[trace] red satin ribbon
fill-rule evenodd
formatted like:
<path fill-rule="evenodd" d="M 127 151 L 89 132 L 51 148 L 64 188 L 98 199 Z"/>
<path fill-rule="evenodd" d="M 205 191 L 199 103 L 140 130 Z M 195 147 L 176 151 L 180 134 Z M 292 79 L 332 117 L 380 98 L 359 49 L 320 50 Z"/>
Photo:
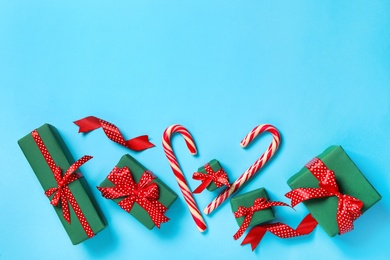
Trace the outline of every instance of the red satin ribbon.
<path fill-rule="evenodd" d="M 123 136 L 119 130 L 115 125 L 96 117 L 92 116 L 89 116 L 82 119 L 73 122 L 79 126 L 79 132 L 86 133 L 92 131 L 101 127 L 108 138 L 113 141 L 132 150 L 136 151 L 140 151 L 148 149 L 155 146 L 149 141 L 148 135 L 144 135 L 140 136 L 127 140 L 125 140 Z"/>
<path fill-rule="evenodd" d="M 363 206 L 363 202 L 358 199 L 351 196 L 340 193 L 333 171 L 328 169 L 326 165 L 318 158 L 313 158 L 306 166 L 309 170 L 319 181 L 319 188 L 299 188 L 288 192 L 285 196 L 291 199 L 291 202 L 293 207 L 301 202 L 315 198 L 323 198 L 331 196 L 335 196 L 338 198 L 337 221 L 339 230 L 339 234 L 343 234 L 352 230 L 353 230 L 353 222 L 362 214 L 361 209 Z"/>
<path fill-rule="evenodd" d="M 274 206 L 289 206 L 288 204 L 281 202 L 272 202 L 268 201 L 264 198 L 258 198 L 254 201 L 254 205 L 250 207 L 247 207 L 239 206 L 237 211 L 235 212 L 234 213 L 235 217 L 237 218 L 245 216 L 245 218 L 241 226 L 234 236 L 232 237 L 236 240 L 241 237 L 244 232 L 245 232 L 249 225 L 255 212 Z"/>
<path fill-rule="evenodd" d="M 228 187 L 230 187 L 230 185 L 228 181 L 228 177 L 226 173 L 222 168 L 217 171 L 214 171 L 211 167 L 209 163 L 207 163 L 204 167 L 206 171 L 206 175 L 205 173 L 196 172 L 194 173 L 192 178 L 196 180 L 200 180 L 203 182 L 192 192 L 195 194 L 201 193 L 211 182 L 214 182 L 215 184 L 218 188 L 224 185 Z"/>
<path fill-rule="evenodd" d="M 155 178 L 151 172 L 145 171 L 141 177 L 139 183 L 135 183 L 128 167 L 119 168 L 115 167 L 106 178 L 116 186 L 112 187 L 97 187 L 99 191 L 101 191 L 103 197 L 110 199 L 120 198 L 125 197 L 118 204 L 121 208 L 128 212 L 130 212 L 135 202 L 136 202 L 147 211 L 155 225 L 160 229 L 160 224 L 170 220 L 164 214 L 167 209 L 165 206 L 158 201 L 159 195 L 159 190 L 157 184 L 151 181 Z"/>
<path fill-rule="evenodd" d="M 257 247 L 260 242 L 267 231 L 268 231 L 281 238 L 290 238 L 310 234 L 314 229 L 317 225 L 316 221 L 310 213 L 303 219 L 296 229 L 294 229 L 287 225 L 279 222 L 270 224 L 266 224 L 258 226 L 252 228 L 244 239 L 241 245 L 247 244 L 251 244 L 252 252 Z"/>
<path fill-rule="evenodd" d="M 49 189 L 45 191 L 45 195 L 49 197 L 54 194 L 53 198 L 51 200 L 51 204 L 58 207 L 60 200 L 64 219 L 70 224 L 70 216 L 69 203 L 72 207 L 76 215 L 80 222 L 88 237 L 94 236 L 94 233 L 91 228 L 83 213 L 71 191 L 68 186 L 72 182 L 76 180 L 82 176 L 75 172 L 80 166 L 92 158 L 92 156 L 84 156 L 69 167 L 63 177 L 60 167 L 56 166 L 55 162 L 44 144 L 37 130 L 35 130 L 31 133 L 35 141 L 45 160 L 53 173 L 58 186 Z"/>

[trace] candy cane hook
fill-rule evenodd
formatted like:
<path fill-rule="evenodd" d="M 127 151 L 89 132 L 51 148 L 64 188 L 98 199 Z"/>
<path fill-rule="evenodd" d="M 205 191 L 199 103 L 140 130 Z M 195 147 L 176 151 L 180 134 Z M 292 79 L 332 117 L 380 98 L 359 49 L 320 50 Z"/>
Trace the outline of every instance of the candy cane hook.
<path fill-rule="evenodd" d="M 230 187 L 226 189 L 213 200 L 204 210 L 204 214 L 209 214 L 224 202 L 228 197 L 234 193 L 246 182 L 259 170 L 263 167 L 266 163 L 274 154 L 278 148 L 280 141 L 280 134 L 277 129 L 273 126 L 269 124 L 263 124 L 254 128 L 240 143 L 242 147 L 246 147 L 251 141 L 255 139 L 257 135 L 266 131 L 271 133 L 273 137 L 272 142 L 266 151 L 262 154 L 260 158 L 253 163 Z"/>
<path fill-rule="evenodd" d="M 204 232 L 207 228 L 206 224 L 196 203 L 190 189 L 189 188 L 183 173 L 179 165 L 172 148 L 170 139 L 172 134 L 176 132 L 180 133 L 183 136 L 187 146 L 191 154 L 196 154 L 197 152 L 195 144 L 191 135 L 183 126 L 177 124 L 168 127 L 163 133 L 162 142 L 164 151 L 167 157 L 169 163 L 176 178 L 182 193 L 192 216 L 200 232 Z"/>

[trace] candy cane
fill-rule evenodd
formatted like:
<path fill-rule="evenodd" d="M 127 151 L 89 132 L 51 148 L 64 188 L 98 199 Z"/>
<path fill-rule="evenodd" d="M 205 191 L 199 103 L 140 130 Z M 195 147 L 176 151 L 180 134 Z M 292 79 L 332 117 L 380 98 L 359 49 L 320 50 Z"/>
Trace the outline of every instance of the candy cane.
<path fill-rule="evenodd" d="M 182 193 L 192 216 L 200 232 L 205 231 L 207 227 L 199 209 L 189 188 L 183 173 L 179 165 L 172 148 L 170 139 L 172 134 L 176 132 L 180 133 L 183 137 L 189 150 L 192 155 L 195 155 L 197 152 L 195 144 L 191 135 L 183 126 L 177 124 L 168 127 L 163 134 L 162 140 L 164 151 L 166 155 L 173 172 L 176 178 Z"/>
<path fill-rule="evenodd" d="M 271 133 L 273 137 L 272 142 L 266 151 L 262 154 L 260 158 L 253 163 L 229 188 L 226 189 L 213 200 L 204 210 L 204 214 L 209 214 L 224 202 L 228 197 L 234 193 L 246 182 L 260 169 L 264 166 L 267 161 L 271 158 L 278 148 L 280 141 L 280 134 L 277 129 L 273 126 L 268 124 L 263 124 L 254 128 L 240 143 L 242 147 L 246 147 L 256 136 L 263 132 L 267 131 Z"/>

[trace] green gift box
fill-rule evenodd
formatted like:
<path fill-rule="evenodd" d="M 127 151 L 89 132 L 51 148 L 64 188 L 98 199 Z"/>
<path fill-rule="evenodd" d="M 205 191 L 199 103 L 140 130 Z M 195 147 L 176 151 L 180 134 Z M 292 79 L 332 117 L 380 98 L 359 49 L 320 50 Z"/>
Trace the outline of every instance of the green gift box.
<path fill-rule="evenodd" d="M 239 206 L 249 207 L 253 206 L 256 199 L 259 198 L 264 198 L 268 200 L 268 196 L 266 191 L 264 188 L 262 188 L 240 195 L 234 197 L 230 200 L 232 212 L 236 212 Z M 274 213 L 272 208 L 267 208 L 262 210 L 261 210 L 254 213 L 249 225 L 249 227 L 269 221 L 274 219 Z M 246 217 L 240 217 L 236 219 L 237 223 L 240 227 Z"/>
<path fill-rule="evenodd" d="M 147 169 L 130 155 L 126 154 L 120 160 L 116 166 L 118 168 L 128 167 L 130 170 L 133 179 L 135 183 L 139 183 L 142 176 Z M 154 178 L 152 182 L 157 184 L 159 192 L 159 196 L 158 201 L 167 208 L 171 206 L 178 197 L 176 193 L 158 178 Z M 145 226 L 147 229 L 151 230 L 155 225 L 147 211 L 136 202 L 135 202 L 129 213 Z M 99 188 L 114 187 L 115 185 L 111 181 L 106 178 L 100 185 Z M 126 198 L 124 197 L 112 199 L 117 204 Z"/>
<path fill-rule="evenodd" d="M 331 146 L 316 158 L 321 160 L 327 167 L 334 172 L 339 191 L 343 194 L 349 195 L 363 202 L 362 213 L 369 209 L 372 206 L 381 199 L 381 196 L 364 176 L 345 152 L 341 146 Z M 331 197 L 312 199 L 303 202 L 312 215 L 326 232 L 331 237 L 339 233 L 339 230 L 336 217 L 338 205 L 338 199 L 335 195 Z M 292 189 L 303 188 L 319 188 L 319 182 L 305 166 L 296 174 L 289 179 L 287 183 Z"/>
<path fill-rule="evenodd" d="M 96 234 L 105 228 L 107 224 L 105 219 L 88 186 L 84 177 L 80 177 L 67 185 L 71 192 L 94 234 Z M 17 141 L 20 147 L 32 168 L 44 190 L 57 187 L 58 185 L 53 173 L 31 133 Z M 75 161 L 56 128 L 48 124 L 45 124 L 36 130 L 53 160 L 56 166 L 61 167 L 62 177 L 65 172 Z M 72 206 L 69 204 L 70 216 L 70 224 L 64 218 L 60 202 L 58 205 L 53 207 L 72 242 L 75 245 L 89 238 L 86 231 L 85 231 Z M 52 194 L 49 199 L 54 198 Z"/>
<path fill-rule="evenodd" d="M 223 169 L 218 160 L 214 159 L 208 163 L 213 171 L 216 172 L 221 169 Z M 218 188 L 214 182 L 212 181 L 206 188 L 208 189 L 206 190 L 212 191 L 216 190 Z M 206 171 L 204 166 L 200 167 L 198 169 L 199 174 L 200 173 L 207 174 L 207 171 Z"/>

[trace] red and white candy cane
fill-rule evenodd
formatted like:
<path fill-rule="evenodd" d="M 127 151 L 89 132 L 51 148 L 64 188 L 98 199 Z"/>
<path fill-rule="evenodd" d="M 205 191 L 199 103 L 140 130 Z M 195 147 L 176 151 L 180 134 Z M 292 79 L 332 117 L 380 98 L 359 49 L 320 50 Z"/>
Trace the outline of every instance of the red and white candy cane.
<path fill-rule="evenodd" d="M 180 133 L 183 137 L 189 150 L 192 155 L 195 155 L 197 152 L 195 144 L 191 135 L 183 126 L 175 124 L 175 125 L 170 126 L 164 131 L 163 135 L 162 140 L 164 151 L 175 176 L 188 207 L 193 218 L 200 232 L 204 232 L 207 228 L 206 224 L 196 203 L 193 196 L 191 191 L 189 188 L 183 173 L 179 165 L 172 148 L 170 139 L 172 134 L 176 132 Z"/>
<path fill-rule="evenodd" d="M 268 160 L 272 157 L 278 148 L 280 141 L 280 134 L 277 129 L 273 126 L 269 124 L 263 124 L 254 128 L 240 143 L 242 147 L 245 147 L 261 133 L 265 132 L 269 132 L 272 134 L 273 138 L 272 142 L 266 151 L 262 154 L 260 158 L 253 163 L 230 187 L 226 189 L 220 194 L 204 209 L 204 213 L 209 214 L 224 202 L 228 197 L 234 193 L 246 182 L 260 169 L 265 165 Z"/>

